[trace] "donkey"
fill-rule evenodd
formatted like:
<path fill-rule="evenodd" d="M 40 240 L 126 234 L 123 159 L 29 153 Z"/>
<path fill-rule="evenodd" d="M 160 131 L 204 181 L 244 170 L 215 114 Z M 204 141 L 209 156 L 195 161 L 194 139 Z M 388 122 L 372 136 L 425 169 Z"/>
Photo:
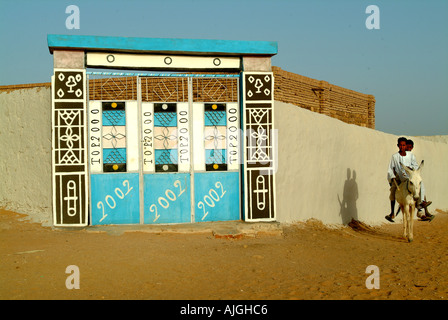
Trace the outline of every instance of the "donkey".
<path fill-rule="evenodd" d="M 423 159 L 421 163 L 417 170 L 412 170 L 405 166 L 400 163 L 400 164 L 405 171 L 408 177 L 408 179 L 400 183 L 400 184 L 397 188 L 395 195 L 395 198 L 398 203 L 403 214 L 403 237 L 407 238 L 408 242 L 413 242 L 413 221 L 416 203 L 420 196 L 420 190 L 422 178 L 420 172 L 424 165 Z"/>

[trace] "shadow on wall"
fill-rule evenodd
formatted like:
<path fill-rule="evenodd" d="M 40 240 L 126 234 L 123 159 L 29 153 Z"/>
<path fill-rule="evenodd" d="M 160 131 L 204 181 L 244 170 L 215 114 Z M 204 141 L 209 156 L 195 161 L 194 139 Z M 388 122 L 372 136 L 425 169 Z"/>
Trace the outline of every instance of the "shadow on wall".
<path fill-rule="evenodd" d="M 340 207 L 340 214 L 342 221 L 344 225 L 348 224 L 352 219 L 358 220 L 358 213 L 357 209 L 356 202 L 358 198 L 358 186 L 356 180 L 356 172 L 354 169 L 353 171 L 349 168 L 347 168 L 347 178 L 344 183 L 343 193 L 343 197 L 342 202 L 338 193 L 338 199 Z"/>

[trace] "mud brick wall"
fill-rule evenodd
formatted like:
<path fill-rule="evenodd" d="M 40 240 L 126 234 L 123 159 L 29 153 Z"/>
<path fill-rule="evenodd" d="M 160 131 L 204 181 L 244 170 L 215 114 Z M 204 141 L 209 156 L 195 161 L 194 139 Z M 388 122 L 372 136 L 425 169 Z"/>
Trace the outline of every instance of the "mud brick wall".
<path fill-rule="evenodd" d="M 373 95 L 364 94 L 322 81 L 289 72 L 273 65 L 272 69 L 275 79 L 275 85 L 274 92 L 275 100 L 293 104 L 303 108 L 335 118 L 347 123 L 375 129 L 375 99 Z M 137 100 L 137 77 L 108 77 L 89 79 L 89 100 Z M 152 78 L 142 77 L 142 101 L 153 101 L 178 102 L 187 101 L 187 80 L 180 78 Z M 194 78 L 193 83 L 193 98 L 195 102 L 201 101 L 230 102 L 238 101 L 238 83 L 235 78 L 231 79 L 219 78 L 214 79 L 206 78 Z M 37 84 L 10 86 L 5 86 L 0 91 L 7 91 L 30 88 L 38 86 L 50 87 L 50 83 Z"/>
<path fill-rule="evenodd" d="M 347 123 L 375 129 L 375 99 L 373 95 L 364 94 L 322 81 L 295 74 L 274 66 L 272 68 L 275 78 L 275 91 L 274 89 L 275 100 L 293 104 L 303 108 L 335 118 Z"/>

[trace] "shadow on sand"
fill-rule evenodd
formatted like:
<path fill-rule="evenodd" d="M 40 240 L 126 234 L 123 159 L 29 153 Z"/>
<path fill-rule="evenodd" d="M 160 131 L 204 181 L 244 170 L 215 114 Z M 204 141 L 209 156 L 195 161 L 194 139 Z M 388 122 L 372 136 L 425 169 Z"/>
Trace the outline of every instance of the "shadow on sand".
<path fill-rule="evenodd" d="M 387 240 L 391 241 L 398 242 L 408 243 L 407 239 L 404 238 L 399 236 L 395 236 L 388 233 L 382 232 L 363 223 L 363 222 L 353 219 L 348 223 L 348 227 L 357 234 L 365 236 L 372 237 L 379 239 Z"/>
<path fill-rule="evenodd" d="M 356 180 L 357 176 L 356 171 L 349 168 L 347 168 L 347 178 L 344 183 L 342 201 L 340 198 L 339 194 L 337 195 L 340 208 L 340 215 L 343 224 L 348 226 L 355 234 L 377 238 L 397 242 L 407 242 L 407 240 L 402 237 L 392 235 L 375 229 L 358 220 L 358 216 L 357 201 L 359 197 L 358 186 Z"/>

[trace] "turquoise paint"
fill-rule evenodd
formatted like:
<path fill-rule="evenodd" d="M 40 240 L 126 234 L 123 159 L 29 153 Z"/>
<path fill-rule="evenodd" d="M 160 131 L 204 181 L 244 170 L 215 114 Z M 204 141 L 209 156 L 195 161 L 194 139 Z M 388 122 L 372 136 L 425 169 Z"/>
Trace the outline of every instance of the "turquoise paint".
<path fill-rule="evenodd" d="M 177 149 L 156 149 L 154 150 L 155 158 L 155 162 L 157 165 L 170 164 L 178 164 L 178 153 Z"/>
<path fill-rule="evenodd" d="M 239 201 L 239 196 L 240 192 L 239 187 L 239 172 L 208 172 L 206 173 L 195 173 L 194 177 L 195 181 L 195 222 L 210 221 L 227 221 L 240 220 Z"/>
<path fill-rule="evenodd" d="M 51 34 L 46 37 L 51 54 L 54 49 L 80 49 L 88 51 L 102 51 L 106 50 L 120 52 L 137 52 L 160 53 L 179 53 L 192 54 L 215 55 L 232 55 L 236 56 L 243 55 L 259 55 L 272 56 L 278 53 L 278 49 L 277 42 L 271 41 L 249 41 L 227 40 L 195 39 L 148 38 L 126 37 L 94 36 L 70 35 L 55 35 Z"/>
<path fill-rule="evenodd" d="M 137 224 L 140 222 L 139 201 L 139 177 L 138 173 L 115 173 L 111 174 L 91 174 L 91 225 L 124 224 Z"/>
<path fill-rule="evenodd" d="M 125 110 L 114 110 L 112 111 L 103 111 L 102 116 L 103 126 L 125 126 L 126 124 Z"/>
<path fill-rule="evenodd" d="M 177 112 L 155 112 L 154 115 L 154 126 L 157 127 L 176 127 L 177 125 Z"/>
<path fill-rule="evenodd" d="M 190 173 L 164 173 L 160 174 L 144 174 L 144 224 L 150 224 L 186 223 L 191 222 L 190 177 Z"/>
<path fill-rule="evenodd" d="M 205 114 L 204 121 L 205 121 L 204 125 L 207 126 L 226 126 L 227 124 L 226 112 L 224 111 L 205 111 L 204 114 Z"/>
<path fill-rule="evenodd" d="M 91 197 L 91 225 L 140 224 L 139 193 L 139 177 L 138 173 L 113 174 L 91 174 L 91 181 L 92 190 Z M 144 224 L 191 223 L 191 200 L 190 173 L 170 173 L 168 174 L 144 174 Z M 239 199 L 240 192 L 239 187 L 239 172 L 205 172 L 195 174 L 195 222 L 216 221 L 229 221 L 240 220 Z"/>
<path fill-rule="evenodd" d="M 223 164 L 227 163 L 226 158 L 226 149 L 205 149 L 205 163 L 208 164 Z"/>
<path fill-rule="evenodd" d="M 121 163 L 125 164 L 126 162 L 126 149 L 124 148 L 103 148 L 103 162 L 106 164 L 116 164 Z"/>

